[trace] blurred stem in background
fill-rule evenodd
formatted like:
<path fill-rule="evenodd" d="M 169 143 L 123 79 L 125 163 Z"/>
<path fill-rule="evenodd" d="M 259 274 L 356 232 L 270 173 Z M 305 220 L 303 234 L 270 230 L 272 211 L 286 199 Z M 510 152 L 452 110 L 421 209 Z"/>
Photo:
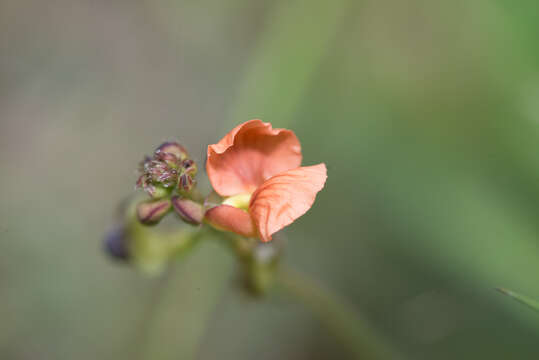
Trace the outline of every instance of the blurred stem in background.
<path fill-rule="evenodd" d="M 353 305 L 308 277 L 295 270 L 282 265 L 278 270 L 277 277 L 278 283 L 290 294 L 312 311 L 322 322 L 331 333 L 358 359 L 398 359 L 388 345 L 384 343 L 360 317 Z"/>
<path fill-rule="evenodd" d="M 299 272 L 281 264 L 277 261 L 258 261 L 257 252 L 263 247 L 271 247 L 271 244 L 263 244 L 233 235 L 201 227 L 192 237 L 192 242 L 208 242 L 203 240 L 214 239 L 223 244 L 243 266 L 244 275 L 248 280 L 248 289 L 253 296 L 266 295 L 276 280 L 286 291 L 318 317 L 327 329 L 356 359 L 398 359 L 389 348 L 361 318 L 353 306 L 332 291 Z M 213 295 L 206 299 L 208 311 L 204 312 L 204 320 L 179 333 L 175 331 L 178 327 L 177 323 L 185 320 L 186 314 L 192 312 L 189 306 L 181 307 L 178 297 L 196 290 L 192 288 L 186 288 L 185 275 L 185 268 L 192 266 L 187 264 L 180 266 L 175 258 L 173 263 L 162 276 L 153 293 L 140 325 L 140 330 L 133 348 L 135 358 L 148 359 L 190 358 L 195 357 L 211 313 L 227 283 L 223 277 L 221 284 L 215 287 Z M 165 336 L 182 336 L 176 347 L 162 346 Z M 159 232 L 152 231 L 148 241 L 169 241 L 171 233 L 163 233 L 163 239 L 159 239 Z M 188 246 L 174 256 L 178 257 L 193 256 L 193 246 Z M 185 238 L 185 229 L 177 234 L 181 239 Z M 150 230 L 145 230 L 142 235 L 148 235 Z M 273 258 L 278 259 L 278 250 Z M 140 224 L 135 224 L 135 228 L 140 228 Z M 201 314 L 196 314 L 197 318 L 201 318 Z"/>
<path fill-rule="evenodd" d="M 239 89 L 236 105 L 231 108 L 230 123 L 235 125 L 239 122 L 258 117 L 282 127 L 288 126 L 297 114 L 298 108 L 306 96 L 313 77 L 331 50 L 331 45 L 342 26 L 346 24 L 344 20 L 350 0 L 318 1 L 297 0 L 279 2 L 269 14 L 266 22 L 267 26 L 258 42 L 258 47 L 247 65 L 247 70 Z"/>

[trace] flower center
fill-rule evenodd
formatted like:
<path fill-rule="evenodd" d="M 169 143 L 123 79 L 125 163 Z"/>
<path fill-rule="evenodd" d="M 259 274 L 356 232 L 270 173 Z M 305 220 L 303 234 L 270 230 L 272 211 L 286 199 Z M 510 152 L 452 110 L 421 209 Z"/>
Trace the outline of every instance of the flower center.
<path fill-rule="evenodd" d="M 224 200 L 222 204 L 232 206 L 247 211 L 249 206 L 250 199 L 252 194 L 248 193 L 244 193 L 246 194 L 240 194 L 232 196 L 229 197 Z"/>

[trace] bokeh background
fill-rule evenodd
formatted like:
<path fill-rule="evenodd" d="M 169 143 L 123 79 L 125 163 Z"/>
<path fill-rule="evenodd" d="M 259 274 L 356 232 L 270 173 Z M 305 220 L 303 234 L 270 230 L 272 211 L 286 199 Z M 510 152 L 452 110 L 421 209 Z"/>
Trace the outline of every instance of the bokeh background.
<path fill-rule="evenodd" d="M 412 0 L 254 1 L 0 0 L 0 359 L 131 359 L 141 355 L 139 343 L 148 342 L 143 359 L 346 359 L 352 356 L 315 316 L 286 294 L 276 293 L 255 301 L 239 290 L 236 266 L 227 251 L 208 242 L 177 264 L 173 281 L 165 291 L 158 290 L 163 279 L 151 278 L 112 261 L 102 253 L 102 236 L 113 223 L 118 202 L 133 193 L 138 161 L 163 140 L 180 139 L 203 167 L 205 146 L 218 140 L 231 126 L 256 117 L 294 130 L 302 142 L 305 165 L 325 161 L 329 169 L 328 184 L 309 213 L 287 229 L 286 262 L 352 301 L 360 315 L 406 359 L 536 359 L 539 355 L 539 315 L 493 290 L 502 285 L 539 299 L 539 26 L 537 1 L 480 0 L 443 2 Z M 148 310 L 159 296 L 160 313 L 152 317 Z"/>

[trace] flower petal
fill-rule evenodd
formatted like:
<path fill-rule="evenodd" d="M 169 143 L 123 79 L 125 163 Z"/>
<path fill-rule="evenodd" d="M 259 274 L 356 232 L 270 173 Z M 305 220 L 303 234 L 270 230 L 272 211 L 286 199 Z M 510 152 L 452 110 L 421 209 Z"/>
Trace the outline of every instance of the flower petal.
<path fill-rule="evenodd" d="M 262 241 L 266 242 L 271 240 L 271 235 L 288 225 L 308 211 L 314 202 L 316 195 L 324 186 L 327 176 L 326 167 L 324 163 L 307 167 L 301 167 L 281 173 L 269 179 L 260 186 L 253 195 L 250 202 L 249 211 Z"/>
<path fill-rule="evenodd" d="M 209 178 L 214 190 L 222 196 L 230 196 L 242 193 L 252 193 L 267 179 L 279 173 L 296 168 L 301 165 L 301 147 L 298 139 L 291 130 L 283 129 L 273 129 L 270 123 L 265 123 L 258 119 L 254 119 L 241 124 L 235 128 L 216 144 L 208 145 L 206 167 Z"/>
<path fill-rule="evenodd" d="M 206 211 L 205 216 L 206 220 L 213 226 L 219 229 L 236 233 L 248 237 L 254 237 L 256 233 L 251 217 L 247 212 L 229 205 L 219 205 Z"/>

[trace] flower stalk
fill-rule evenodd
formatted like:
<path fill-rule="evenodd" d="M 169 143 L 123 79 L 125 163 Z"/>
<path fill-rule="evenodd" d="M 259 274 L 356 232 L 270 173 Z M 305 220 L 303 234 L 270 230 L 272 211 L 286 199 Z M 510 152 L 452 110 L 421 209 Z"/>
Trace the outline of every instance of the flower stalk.
<path fill-rule="evenodd" d="M 300 142 L 292 130 L 273 128 L 271 124 L 254 119 L 237 126 L 217 143 L 207 147 L 206 171 L 214 192 L 207 196 L 202 196 L 196 187 L 197 165 L 190 157 L 186 149 L 176 142 L 167 142 L 158 147 L 151 156 L 147 156 L 141 164 L 137 187 L 143 189 L 150 198 L 145 200 L 136 199 L 125 211 L 119 225 L 105 240 L 105 248 L 114 258 L 128 262 L 149 274 L 161 274 L 168 269 L 171 262 L 189 253 L 203 238 L 210 236 L 226 244 L 240 264 L 246 291 L 255 296 L 266 295 L 277 283 L 320 317 L 321 321 L 360 359 L 395 359 L 372 330 L 359 321 L 353 307 L 315 282 L 281 264 L 282 242 L 274 235 L 306 213 L 313 205 L 317 195 L 326 185 L 327 171 L 324 163 L 301 167 L 302 157 Z M 154 228 L 169 212 L 175 212 L 184 225 L 173 231 L 159 231 Z M 153 299 L 146 317 L 153 322 L 153 312 L 159 309 L 163 299 Z M 164 279 L 160 288 L 166 288 Z"/>
<path fill-rule="evenodd" d="M 280 286 L 307 308 L 311 310 L 334 336 L 358 359 L 381 360 L 400 359 L 391 349 L 390 346 L 377 335 L 371 327 L 367 325 L 359 315 L 356 309 L 344 299 L 305 275 L 288 267 L 280 266 L 277 271 L 277 279 Z"/>

